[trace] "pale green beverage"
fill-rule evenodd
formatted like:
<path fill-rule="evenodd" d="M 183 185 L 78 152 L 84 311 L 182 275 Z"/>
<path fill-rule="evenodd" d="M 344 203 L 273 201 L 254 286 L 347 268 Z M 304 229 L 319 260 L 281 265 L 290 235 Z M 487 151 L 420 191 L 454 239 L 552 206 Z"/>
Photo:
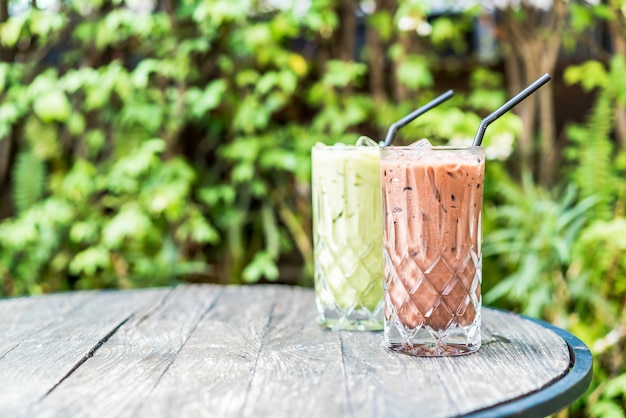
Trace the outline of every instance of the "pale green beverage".
<path fill-rule="evenodd" d="M 318 144 L 312 148 L 312 191 L 316 305 L 319 323 L 331 329 L 362 330 L 379 330 L 383 328 L 382 310 L 383 306 L 382 216 L 379 150 L 377 146 L 364 146 L 342 145 L 329 146 Z"/>

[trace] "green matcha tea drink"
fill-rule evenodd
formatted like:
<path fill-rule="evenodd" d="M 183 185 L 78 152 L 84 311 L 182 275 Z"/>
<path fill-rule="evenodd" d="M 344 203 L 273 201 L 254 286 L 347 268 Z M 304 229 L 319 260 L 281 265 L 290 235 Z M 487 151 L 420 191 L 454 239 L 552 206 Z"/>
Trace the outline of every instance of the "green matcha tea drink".
<path fill-rule="evenodd" d="M 382 312 L 383 302 L 382 217 L 380 173 L 378 146 L 358 146 L 338 144 L 334 146 L 318 144 L 312 148 L 312 188 L 316 307 L 319 322 L 330 329 L 363 330 L 379 330 L 383 328 Z M 372 140 L 370 144 L 376 145 Z"/>

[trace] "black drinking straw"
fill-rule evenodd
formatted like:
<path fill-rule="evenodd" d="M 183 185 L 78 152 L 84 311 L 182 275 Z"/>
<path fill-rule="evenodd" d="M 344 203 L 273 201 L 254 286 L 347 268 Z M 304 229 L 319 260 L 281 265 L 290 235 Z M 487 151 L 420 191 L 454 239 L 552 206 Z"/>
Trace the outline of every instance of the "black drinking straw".
<path fill-rule="evenodd" d="M 487 126 L 518 104 L 537 90 L 546 83 L 551 80 L 551 76 L 547 72 L 511 99 L 495 111 L 481 121 L 473 142 L 472 146 L 480 146 L 482 142 Z"/>
<path fill-rule="evenodd" d="M 447 100 L 453 96 L 453 90 L 448 90 L 448 91 L 439 96 L 428 103 L 409 114 L 391 125 L 388 130 L 384 143 L 384 146 L 389 146 L 393 141 L 398 130 L 406 125 L 415 119 L 419 116 L 423 114 Z"/>

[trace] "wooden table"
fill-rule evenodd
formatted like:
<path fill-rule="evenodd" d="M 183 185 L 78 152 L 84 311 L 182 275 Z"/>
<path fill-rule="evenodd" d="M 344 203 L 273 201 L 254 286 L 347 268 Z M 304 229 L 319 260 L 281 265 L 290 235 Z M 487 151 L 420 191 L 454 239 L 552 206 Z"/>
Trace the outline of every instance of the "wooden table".
<path fill-rule="evenodd" d="M 533 416 L 549 415 L 567 406 L 583 393 L 591 381 L 591 357 L 588 350 L 576 337 L 548 325 L 492 309 L 483 309 L 483 345 L 477 354 L 451 358 L 417 358 L 384 349 L 381 332 L 334 332 L 321 329 L 314 321 L 314 298 L 311 289 L 273 285 L 238 287 L 208 285 L 126 291 L 78 292 L 0 301 L 0 417 L 107 417 L 207 416 L 212 417 L 386 417 L 504 416 L 508 415 Z"/>

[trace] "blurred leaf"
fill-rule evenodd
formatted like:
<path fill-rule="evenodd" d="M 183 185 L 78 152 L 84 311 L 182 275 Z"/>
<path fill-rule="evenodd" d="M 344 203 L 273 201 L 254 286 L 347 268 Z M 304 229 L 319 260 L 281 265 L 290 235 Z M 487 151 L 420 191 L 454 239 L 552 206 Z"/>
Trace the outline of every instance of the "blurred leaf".
<path fill-rule="evenodd" d="M 106 144 L 106 138 L 104 132 L 97 130 L 87 132 L 84 136 L 84 141 L 90 157 L 98 153 Z"/>
<path fill-rule="evenodd" d="M 223 202 L 228 205 L 234 203 L 236 195 L 236 189 L 230 185 L 223 184 L 221 185 L 213 185 L 212 187 L 204 188 L 200 190 L 200 199 L 207 203 L 210 208 L 214 206 L 218 205 L 218 203 Z"/>
<path fill-rule="evenodd" d="M 66 95 L 61 90 L 52 90 L 45 93 L 34 101 L 34 111 L 37 116 L 45 122 L 50 122 L 54 121 L 63 122 L 67 121 L 71 111 L 71 105 Z"/>
<path fill-rule="evenodd" d="M 182 217 L 186 209 L 186 199 L 190 192 L 192 184 L 195 179 L 195 173 L 189 165 L 181 158 L 176 158 L 157 167 L 146 180 L 140 193 L 140 196 L 151 213 L 159 215 L 163 213 L 169 221 L 179 221 Z"/>
<path fill-rule="evenodd" d="M 79 275 L 85 274 L 89 276 L 94 276 L 99 268 L 106 269 L 110 267 L 110 255 L 108 249 L 99 245 L 98 247 L 91 247 L 78 253 L 70 262 L 69 269 L 72 274 Z"/>
<path fill-rule="evenodd" d="M 12 103 L 5 103 L 0 105 L 0 139 L 6 137 L 11 131 L 12 125 L 16 122 L 20 115 L 19 109 Z"/>
<path fill-rule="evenodd" d="M 162 106 L 157 103 L 153 103 L 142 101 L 133 102 L 131 101 L 121 112 L 119 116 L 122 125 L 129 128 L 136 126 L 140 126 L 150 132 L 157 132 L 162 125 L 165 118 L 163 106 Z"/>
<path fill-rule="evenodd" d="M 413 55 L 409 55 L 405 60 L 401 62 L 397 70 L 397 77 L 403 84 L 412 89 L 417 89 L 432 86 L 434 81 L 427 62 L 425 58 Z"/>
<path fill-rule="evenodd" d="M 598 61 L 590 60 L 581 65 L 568 67 L 565 71 L 564 78 L 567 84 L 580 84 L 586 92 L 598 87 L 606 85 L 608 78 L 607 73 L 602 63 Z"/>
<path fill-rule="evenodd" d="M 9 64 L 10 63 L 0 62 L 0 93 L 1 95 L 4 91 L 8 83 L 9 73 L 11 68 Z"/>
<path fill-rule="evenodd" d="M 581 32 L 591 26 L 593 17 L 593 13 L 591 8 L 589 5 L 581 4 L 574 2 L 570 6 L 571 22 L 572 26 L 576 31 Z"/>
<path fill-rule="evenodd" d="M 13 188 L 15 204 L 19 213 L 23 213 L 29 208 L 39 202 L 42 197 L 45 183 L 45 167 L 43 161 L 30 152 L 22 152 L 18 154 L 13 173 Z"/>
<path fill-rule="evenodd" d="M 238 183 L 246 183 L 251 182 L 255 175 L 254 165 L 250 163 L 241 163 L 236 165 L 232 171 L 232 178 L 233 182 Z"/>
<path fill-rule="evenodd" d="M 24 15 L 12 17 L 5 22 L 0 26 L 0 40 L 3 45 L 10 48 L 15 46 L 19 39 L 24 26 L 26 22 L 27 17 L 28 16 Z"/>
<path fill-rule="evenodd" d="M 626 372 L 614 378 L 610 379 L 607 383 L 603 396 L 611 398 L 619 398 L 626 399 Z"/>
<path fill-rule="evenodd" d="M 211 81 L 203 91 L 197 90 L 189 90 L 187 99 L 193 115 L 198 118 L 205 117 L 207 112 L 218 107 L 222 99 L 222 97 L 227 88 L 226 81 L 221 79 Z"/>
<path fill-rule="evenodd" d="M 220 236 L 217 230 L 197 211 L 193 211 L 191 215 L 178 229 L 175 237 L 181 241 L 190 240 L 197 243 L 206 244 L 218 244 L 220 241 Z"/>
<path fill-rule="evenodd" d="M 598 418 L 623 418 L 626 416 L 622 407 L 618 403 L 610 401 L 605 400 L 601 400 L 594 403 L 590 408 L 590 413 L 591 417 Z"/>
<path fill-rule="evenodd" d="M 454 37 L 456 33 L 455 24 L 451 19 L 447 18 L 440 18 L 433 20 L 431 38 L 434 44 L 441 44 L 445 43 L 450 40 Z"/>
<path fill-rule="evenodd" d="M 367 17 L 369 25 L 376 28 L 381 40 L 385 42 L 390 40 L 393 33 L 393 20 L 391 14 L 385 10 L 375 12 Z"/>
<path fill-rule="evenodd" d="M 251 4 L 250 0 L 215 0 L 211 1 L 205 1 L 201 2 L 194 12 L 193 16 L 195 21 L 201 21 L 208 20 L 213 22 L 218 25 L 224 22 L 241 20 L 246 17 L 250 9 Z"/>
<path fill-rule="evenodd" d="M 261 251 L 256 253 L 251 263 L 248 264 L 243 271 L 242 275 L 245 282 L 251 283 L 256 282 L 262 278 L 265 278 L 269 280 L 276 280 L 280 275 L 273 256 L 267 252 Z"/>
<path fill-rule="evenodd" d="M 270 117 L 270 110 L 264 106 L 255 96 L 246 96 L 241 103 L 234 118 L 233 126 L 240 131 L 249 134 L 262 129 L 266 128 L 269 123 Z"/>
<path fill-rule="evenodd" d="M 99 229 L 95 219 L 90 221 L 77 222 L 72 225 L 70 231 L 70 238 L 72 242 L 77 244 L 91 242 L 95 241 L 98 237 Z"/>
<path fill-rule="evenodd" d="M 308 70 L 308 66 L 307 62 L 301 54 L 290 53 L 288 61 L 289 67 L 296 75 L 301 77 L 307 74 Z M 2 89 L 0 85 L 0 92 Z"/>
<path fill-rule="evenodd" d="M 348 62 L 336 60 L 327 61 L 327 70 L 323 78 L 323 84 L 331 88 L 331 86 L 338 87 L 345 87 L 349 85 L 359 85 L 362 77 L 366 74 L 367 68 L 365 64 L 352 62 Z"/>
<path fill-rule="evenodd" d="M 102 243 L 109 249 L 116 249 L 121 247 L 126 240 L 138 240 L 147 236 L 153 224 L 147 215 L 135 204 L 129 204 L 122 207 L 119 212 L 105 225 L 102 234 Z"/>
<path fill-rule="evenodd" d="M 136 192 L 139 186 L 138 180 L 139 176 L 143 175 L 152 167 L 159 162 L 157 155 L 161 153 L 165 147 L 164 141 L 157 139 L 152 139 L 142 144 L 142 146 L 131 154 L 123 157 L 113 165 L 108 175 L 109 183 L 109 187 L 113 190 L 119 192 Z"/>
<path fill-rule="evenodd" d="M 596 16 L 606 20 L 611 20 L 616 18 L 616 15 L 611 5 L 599 3 L 593 6 L 593 10 Z M 619 13 L 624 14 L 623 10 L 620 10 Z M 623 3 L 622 6 L 623 8 Z"/>
<path fill-rule="evenodd" d="M 506 99 L 504 91 L 500 90 L 495 90 L 495 91 L 483 89 L 477 89 L 472 91 L 467 100 L 467 103 L 473 108 L 480 111 L 487 111 L 491 113 L 505 103 Z"/>
<path fill-rule="evenodd" d="M 64 179 L 60 190 L 65 198 L 70 201 L 79 202 L 83 201 L 89 198 L 96 188 L 96 185 L 94 179 L 97 172 L 96 168 L 89 162 L 85 160 L 79 159 L 75 163 L 71 170 Z"/>
<path fill-rule="evenodd" d="M 292 172 L 296 170 L 298 166 L 298 162 L 296 157 L 292 151 L 279 148 L 275 148 L 263 153 L 260 158 L 260 167 L 271 170 L 276 168 Z"/>
<path fill-rule="evenodd" d="M 75 136 L 80 136 L 85 133 L 86 125 L 86 121 L 82 114 L 73 111 L 70 115 L 68 123 L 68 129 L 71 134 Z"/>
<path fill-rule="evenodd" d="M 37 118 L 31 117 L 26 122 L 24 128 L 24 135 L 28 141 L 33 154 L 43 161 L 48 160 L 61 155 L 61 144 L 58 137 L 57 131 L 54 125 L 45 124 L 40 122 Z"/>
<path fill-rule="evenodd" d="M 38 35 L 42 43 L 46 43 L 50 35 L 63 28 L 66 23 L 66 19 L 65 15 L 54 13 L 47 13 L 43 11 L 34 9 L 30 11 L 30 30 L 32 34 Z"/>
<path fill-rule="evenodd" d="M 143 59 L 137 66 L 132 73 L 131 79 L 136 88 L 142 89 L 147 87 L 150 79 L 150 75 L 159 71 L 160 61 L 155 59 Z"/>

